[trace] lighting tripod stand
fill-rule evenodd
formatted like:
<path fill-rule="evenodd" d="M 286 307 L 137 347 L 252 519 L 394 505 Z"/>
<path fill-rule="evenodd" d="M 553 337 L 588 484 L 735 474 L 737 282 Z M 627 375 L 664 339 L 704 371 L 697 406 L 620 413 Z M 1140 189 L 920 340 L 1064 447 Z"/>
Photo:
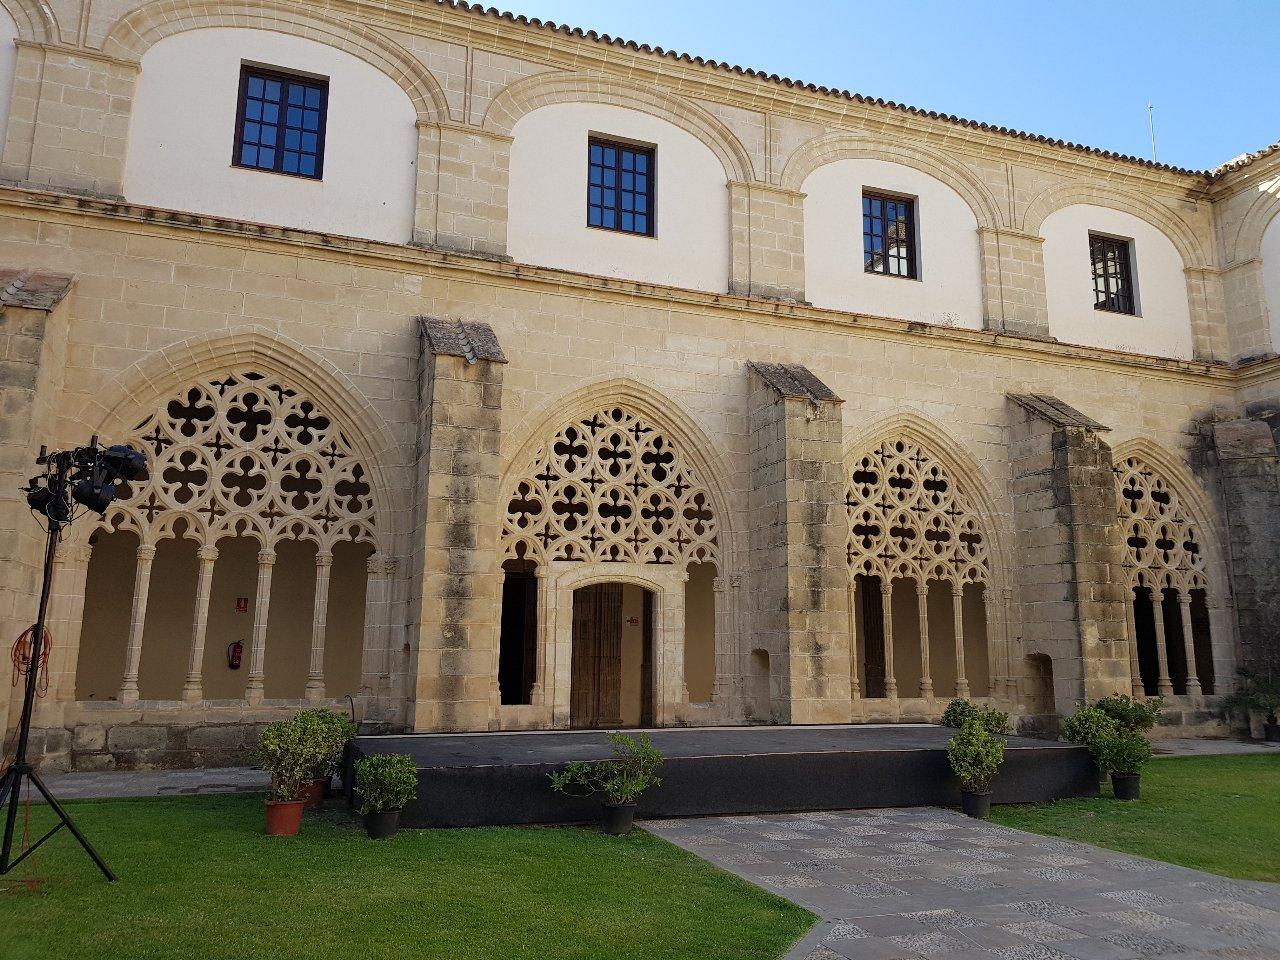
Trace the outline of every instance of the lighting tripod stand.
<path fill-rule="evenodd" d="M 63 531 L 76 517 L 76 503 L 102 515 L 116 496 L 116 483 L 147 479 L 146 456 L 126 446 L 99 447 L 95 436 L 89 445 L 69 451 L 49 453 L 42 447 L 36 463 L 45 469 L 24 488 L 29 506 L 46 527 L 47 536 L 37 620 L 31 632 L 30 655 L 26 660 L 24 696 L 14 759 L 0 782 L 0 808 L 5 810 L 3 839 L 0 843 L 0 876 L 7 875 L 65 826 L 109 882 L 117 878 L 36 772 L 27 755 L 34 705 L 42 666 L 47 616 L 57 546 Z M 13 857 L 13 843 L 24 780 L 36 787 L 58 819 L 58 823 L 18 855 Z"/>

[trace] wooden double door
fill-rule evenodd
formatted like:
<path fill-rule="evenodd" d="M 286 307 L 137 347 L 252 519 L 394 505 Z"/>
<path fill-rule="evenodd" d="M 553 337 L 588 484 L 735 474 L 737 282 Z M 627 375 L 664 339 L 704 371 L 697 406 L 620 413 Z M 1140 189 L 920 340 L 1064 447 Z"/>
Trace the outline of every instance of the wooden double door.
<path fill-rule="evenodd" d="M 624 709 L 624 585 L 616 583 L 605 583 L 580 588 L 574 591 L 570 703 L 570 726 L 576 729 L 614 728 L 637 725 L 634 709 Z M 638 725 L 652 726 L 652 674 L 651 645 L 652 595 L 644 590 L 643 614 L 640 618 L 641 636 L 639 692 L 640 705 Z M 632 683 L 626 685 L 633 697 L 637 686 Z M 634 654 L 628 658 L 634 666 Z"/>

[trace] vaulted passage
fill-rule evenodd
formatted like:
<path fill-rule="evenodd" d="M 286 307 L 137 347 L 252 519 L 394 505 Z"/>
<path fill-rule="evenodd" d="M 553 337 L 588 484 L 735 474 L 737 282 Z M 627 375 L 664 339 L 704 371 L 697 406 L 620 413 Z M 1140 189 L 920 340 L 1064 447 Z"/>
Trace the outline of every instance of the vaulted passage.
<path fill-rule="evenodd" d="M 369 479 L 348 438 L 330 416 L 295 387 L 253 370 L 206 379 L 184 387 L 137 426 L 129 442 L 149 453 L 150 479 L 122 489 L 101 527 L 92 536 L 76 687 L 78 699 L 131 703 L 138 700 L 313 699 L 359 692 L 364 634 L 367 568 L 374 547 L 374 501 Z"/>
<path fill-rule="evenodd" d="M 850 474 L 846 502 L 849 531 L 847 554 L 850 571 L 850 616 L 855 648 L 851 681 L 855 698 L 891 700 L 989 696 L 991 683 L 987 615 L 990 562 L 986 530 L 968 496 L 945 465 L 920 444 L 901 438 L 886 441 L 857 459 Z"/>

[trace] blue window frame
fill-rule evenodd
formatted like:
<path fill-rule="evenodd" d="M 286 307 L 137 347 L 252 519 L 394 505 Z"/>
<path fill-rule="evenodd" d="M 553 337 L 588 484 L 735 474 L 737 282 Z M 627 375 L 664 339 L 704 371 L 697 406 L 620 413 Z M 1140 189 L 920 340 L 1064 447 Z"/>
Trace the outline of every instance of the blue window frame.
<path fill-rule="evenodd" d="M 653 237 L 655 222 L 654 193 L 655 155 L 654 149 L 589 137 L 588 146 L 589 155 L 587 225 L 591 227 Z"/>
<path fill-rule="evenodd" d="M 313 179 L 322 178 L 328 90 L 327 80 L 290 75 L 244 65 L 241 76 L 233 165 Z"/>

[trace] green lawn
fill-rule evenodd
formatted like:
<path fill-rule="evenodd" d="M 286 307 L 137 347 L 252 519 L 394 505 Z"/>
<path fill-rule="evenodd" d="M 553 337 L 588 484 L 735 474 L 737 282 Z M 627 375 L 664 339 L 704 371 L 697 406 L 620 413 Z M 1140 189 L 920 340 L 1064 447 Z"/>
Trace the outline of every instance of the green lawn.
<path fill-rule="evenodd" d="M 7 960 L 58 957 L 198 960 L 311 960 L 323 956 L 476 960 L 495 958 L 773 960 L 813 923 L 812 915 L 641 831 L 616 839 L 585 829 L 500 828 L 401 832 L 393 841 L 373 842 L 342 810 L 308 815 L 298 839 L 264 837 L 262 796 L 206 797 L 77 802 L 68 809 L 121 878 L 115 885 L 105 883 L 65 830 L 38 853 L 39 893 L 9 885 L 0 896 L 0 955 Z M 47 821 L 47 810 L 33 808 L 32 832 Z"/>
<path fill-rule="evenodd" d="M 1133 804 L 1114 801 L 1109 785 L 1104 785 L 1102 798 L 993 808 L 992 821 L 1046 835 L 1062 837 L 1242 879 L 1280 881 L 1280 755 L 1240 755 L 1156 759 L 1147 766 L 1142 775 L 1142 801 Z"/>

